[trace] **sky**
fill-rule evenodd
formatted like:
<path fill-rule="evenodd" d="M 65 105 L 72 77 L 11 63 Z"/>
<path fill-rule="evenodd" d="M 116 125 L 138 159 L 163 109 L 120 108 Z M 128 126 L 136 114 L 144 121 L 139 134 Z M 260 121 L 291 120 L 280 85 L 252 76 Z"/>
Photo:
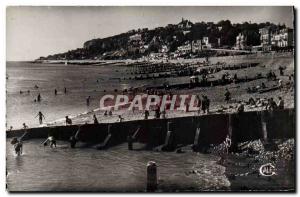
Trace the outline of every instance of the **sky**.
<path fill-rule="evenodd" d="M 88 40 L 96 38 L 102 38 L 126 32 L 133 29 L 143 28 L 147 28 L 151 29 L 169 24 L 176 24 L 180 22 L 182 17 L 193 22 L 216 22 L 229 19 L 233 23 L 241 23 L 246 21 L 254 23 L 269 22 L 285 24 L 289 27 L 293 27 L 293 14 L 292 7 L 262 7 L 201 7 L 197 6 L 187 7 L 126 7 L 124 6 L 116 7 L 56 7 L 11 6 L 6 8 L 6 61 L 21 61 L 34 60 L 41 56 L 47 56 L 51 54 L 61 53 L 70 50 L 83 47 L 83 43 Z"/>

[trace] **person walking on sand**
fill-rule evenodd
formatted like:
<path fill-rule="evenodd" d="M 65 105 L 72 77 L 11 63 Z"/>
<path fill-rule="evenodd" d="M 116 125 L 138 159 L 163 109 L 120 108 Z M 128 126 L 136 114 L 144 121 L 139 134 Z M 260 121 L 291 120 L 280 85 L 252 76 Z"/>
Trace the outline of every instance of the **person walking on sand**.
<path fill-rule="evenodd" d="M 43 117 L 45 120 L 45 116 L 41 113 L 43 112 L 39 111 L 36 117 L 39 117 L 39 123 L 42 124 L 43 122 Z"/>
<path fill-rule="evenodd" d="M 277 105 L 273 99 L 274 98 L 270 98 L 269 100 L 268 98 L 268 103 L 266 107 L 267 110 L 276 110 L 278 106 Z"/>
<path fill-rule="evenodd" d="M 210 99 L 208 99 L 208 98 L 205 94 L 206 108 L 206 113 L 208 114 L 209 113 L 210 103 Z"/>
<path fill-rule="evenodd" d="M 203 112 L 203 113 L 207 113 L 208 115 L 209 111 L 210 101 L 206 95 L 202 95 L 203 99 L 202 100 L 202 104 L 201 108 Z"/>
<path fill-rule="evenodd" d="M 122 122 L 124 119 L 120 114 L 118 117 L 118 122 Z"/>
<path fill-rule="evenodd" d="M 231 98 L 231 94 L 227 88 L 226 87 L 225 98 L 226 103 L 228 103 Z"/>
<path fill-rule="evenodd" d="M 238 103 L 237 109 L 237 113 L 240 114 L 244 112 L 244 105 L 240 100 Z"/>
<path fill-rule="evenodd" d="M 284 68 L 282 66 L 278 66 L 280 67 L 278 68 L 280 72 L 280 76 L 283 76 L 284 75 L 284 71 L 283 73 Z"/>
<path fill-rule="evenodd" d="M 24 122 L 23 124 L 23 128 L 22 129 L 26 131 L 27 131 L 28 127 Z"/>
<path fill-rule="evenodd" d="M 67 115 L 65 118 L 66 125 L 72 125 L 72 121 Z"/>
<path fill-rule="evenodd" d="M 147 110 L 145 110 L 144 115 L 144 119 L 147 120 L 149 115 L 149 111 Z"/>
<path fill-rule="evenodd" d="M 200 114 L 201 110 L 201 106 L 202 102 L 199 95 L 197 95 L 197 104 L 198 110 L 198 114 Z"/>
<path fill-rule="evenodd" d="M 281 79 L 278 81 L 278 86 L 280 90 L 281 92 L 283 88 L 283 83 Z"/>
<path fill-rule="evenodd" d="M 99 124 L 98 120 L 95 114 L 94 113 L 93 118 L 94 124 Z"/>
<path fill-rule="evenodd" d="M 37 101 L 40 102 L 41 101 L 41 97 L 40 92 L 37 97 Z"/>
<path fill-rule="evenodd" d="M 278 105 L 278 109 L 282 109 L 280 110 L 284 109 L 284 99 L 283 101 L 282 97 L 278 97 L 279 101 L 277 107 Z"/>
<path fill-rule="evenodd" d="M 89 106 L 90 104 L 90 98 L 92 97 L 88 96 L 86 99 L 86 105 Z"/>
<path fill-rule="evenodd" d="M 205 95 L 202 95 L 202 102 L 201 109 L 203 112 L 204 114 L 206 111 L 206 106 L 207 106 L 206 102 Z"/>

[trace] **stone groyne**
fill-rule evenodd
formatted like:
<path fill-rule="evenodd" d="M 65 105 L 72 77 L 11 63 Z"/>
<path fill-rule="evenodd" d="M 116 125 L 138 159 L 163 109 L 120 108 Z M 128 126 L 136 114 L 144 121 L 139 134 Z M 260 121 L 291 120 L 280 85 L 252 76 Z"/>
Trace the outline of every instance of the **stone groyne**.
<path fill-rule="evenodd" d="M 28 140 L 34 138 L 46 138 L 50 135 L 55 137 L 56 139 L 65 141 L 69 140 L 71 136 L 77 135 L 79 141 L 89 143 L 96 144 L 103 143 L 109 134 L 111 134 L 108 146 L 112 146 L 118 144 L 126 142 L 129 136 L 134 136 L 134 140 L 148 145 L 154 147 L 168 143 L 169 137 L 175 146 L 180 145 L 197 144 L 204 147 L 210 144 L 218 144 L 223 142 L 228 134 L 231 138 L 233 144 L 258 139 L 268 140 L 277 139 L 294 138 L 296 129 L 295 126 L 295 118 L 296 114 L 294 109 L 284 109 L 286 110 L 245 112 L 238 114 L 216 114 L 187 117 L 181 117 L 166 119 L 159 119 L 139 120 L 115 123 L 88 124 L 82 125 L 61 126 L 33 128 L 28 129 L 26 134 L 23 140 Z M 15 137 L 19 137 L 24 134 L 24 130 L 6 131 L 7 138 Z"/>

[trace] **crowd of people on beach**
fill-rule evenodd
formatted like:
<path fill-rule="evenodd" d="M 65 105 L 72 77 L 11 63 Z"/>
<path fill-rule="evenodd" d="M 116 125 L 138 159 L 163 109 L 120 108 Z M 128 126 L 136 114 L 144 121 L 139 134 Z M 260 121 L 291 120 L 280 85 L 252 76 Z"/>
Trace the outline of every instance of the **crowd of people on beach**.
<path fill-rule="evenodd" d="M 241 112 L 245 110 L 245 105 L 261 107 L 259 106 L 265 106 L 265 109 L 284 109 L 284 102 L 282 98 L 283 97 L 279 97 L 279 103 L 275 105 L 275 101 L 271 98 L 262 100 L 258 98 L 255 100 L 251 97 L 248 103 L 245 101 L 237 101 L 237 112 Z M 266 75 L 267 80 L 270 81 L 278 80 L 278 88 L 281 90 L 288 86 L 289 87 L 293 88 L 294 84 L 294 74 L 288 75 L 288 80 L 285 85 L 282 79 L 278 79 L 278 78 L 274 71 L 270 70 Z M 197 107 L 199 107 L 198 114 L 202 111 L 204 115 L 210 113 L 210 100 L 206 94 L 201 96 L 197 96 L 198 104 L 197 102 Z M 159 89 L 151 88 L 138 91 L 145 91 L 146 94 L 151 95 L 156 95 L 161 96 L 167 94 L 172 98 L 172 91 L 167 88 L 158 90 Z M 159 105 L 154 110 L 154 118 L 166 118 L 166 109 L 161 110 Z M 258 87 L 248 87 L 247 92 L 250 93 L 255 93 L 259 89 L 266 89 L 267 87 L 265 83 L 261 81 L 261 85 Z M 229 105 L 232 100 L 232 94 L 227 87 L 224 94 L 224 102 Z M 37 115 L 39 122 L 39 124 L 43 124 L 43 120 L 46 119 L 43 113 L 40 110 Z M 278 67 L 280 77 L 284 76 L 285 67 L 279 65 L 279 69 Z M 131 89 L 127 92 L 127 89 L 122 93 L 131 93 L 134 95 L 137 93 L 137 89 Z M 34 102 L 41 102 L 42 98 L 41 94 L 39 92 L 37 96 L 34 100 Z M 144 116 L 144 119 L 148 119 L 150 115 L 149 109 L 143 112 Z M 65 121 L 66 125 L 71 125 L 72 121 L 67 115 Z M 89 106 L 91 102 L 91 96 L 86 96 L 86 105 Z M 110 110 L 104 112 L 104 116 L 112 116 L 112 111 Z M 95 114 L 93 116 L 93 122 L 96 124 L 100 123 Z M 236 72 L 231 79 L 235 80 L 238 79 Z M 124 119 L 124 117 L 118 117 L 117 121 L 122 122 Z M 58 95 L 58 91 L 55 87 L 54 91 L 54 95 L 56 96 Z M 204 71 L 203 80 L 207 80 L 207 75 Z M 225 72 L 221 78 L 227 79 L 228 77 Z M 67 95 L 67 89 L 68 88 L 64 87 L 63 92 Z M 186 112 L 189 112 L 189 107 L 187 104 L 186 108 Z M 39 90 L 39 86 L 35 85 L 34 88 Z M 24 92 L 20 90 L 20 95 Z M 30 90 L 27 90 L 28 94 L 30 94 Z"/>

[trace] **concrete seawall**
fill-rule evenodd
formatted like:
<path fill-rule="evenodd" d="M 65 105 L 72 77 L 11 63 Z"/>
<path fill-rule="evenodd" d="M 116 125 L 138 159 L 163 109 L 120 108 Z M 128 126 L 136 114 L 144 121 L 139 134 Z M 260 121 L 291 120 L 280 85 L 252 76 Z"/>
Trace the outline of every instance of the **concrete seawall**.
<path fill-rule="evenodd" d="M 109 123 L 95 125 L 91 124 L 81 125 L 78 136 L 80 141 L 97 144 L 104 141 L 108 133 L 108 125 L 111 125 L 110 132 L 112 135 L 110 146 L 121 143 L 126 142 L 128 135 L 133 135 L 138 128 L 140 128 L 136 136 L 136 139 L 153 147 L 161 145 L 165 142 L 166 135 L 168 130 L 172 131 L 175 144 L 193 144 L 197 128 L 200 128 L 199 145 L 218 144 L 223 142 L 228 134 L 231 136 L 233 143 L 248 141 L 249 140 L 262 139 L 266 140 L 271 139 L 295 138 L 295 109 L 287 109 L 278 111 L 264 111 L 246 112 L 239 114 L 215 114 L 199 116 L 171 118 L 169 119 L 160 119 L 140 120 L 109 124 Z M 80 125 L 73 125 L 71 126 L 41 127 L 42 128 L 29 128 L 24 140 L 35 138 L 46 138 L 52 134 L 57 140 L 67 140 L 78 131 Z M 6 131 L 7 138 L 23 136 L 24 130 Z M 167 127 L 169 121 L 169 130 Z"/>

